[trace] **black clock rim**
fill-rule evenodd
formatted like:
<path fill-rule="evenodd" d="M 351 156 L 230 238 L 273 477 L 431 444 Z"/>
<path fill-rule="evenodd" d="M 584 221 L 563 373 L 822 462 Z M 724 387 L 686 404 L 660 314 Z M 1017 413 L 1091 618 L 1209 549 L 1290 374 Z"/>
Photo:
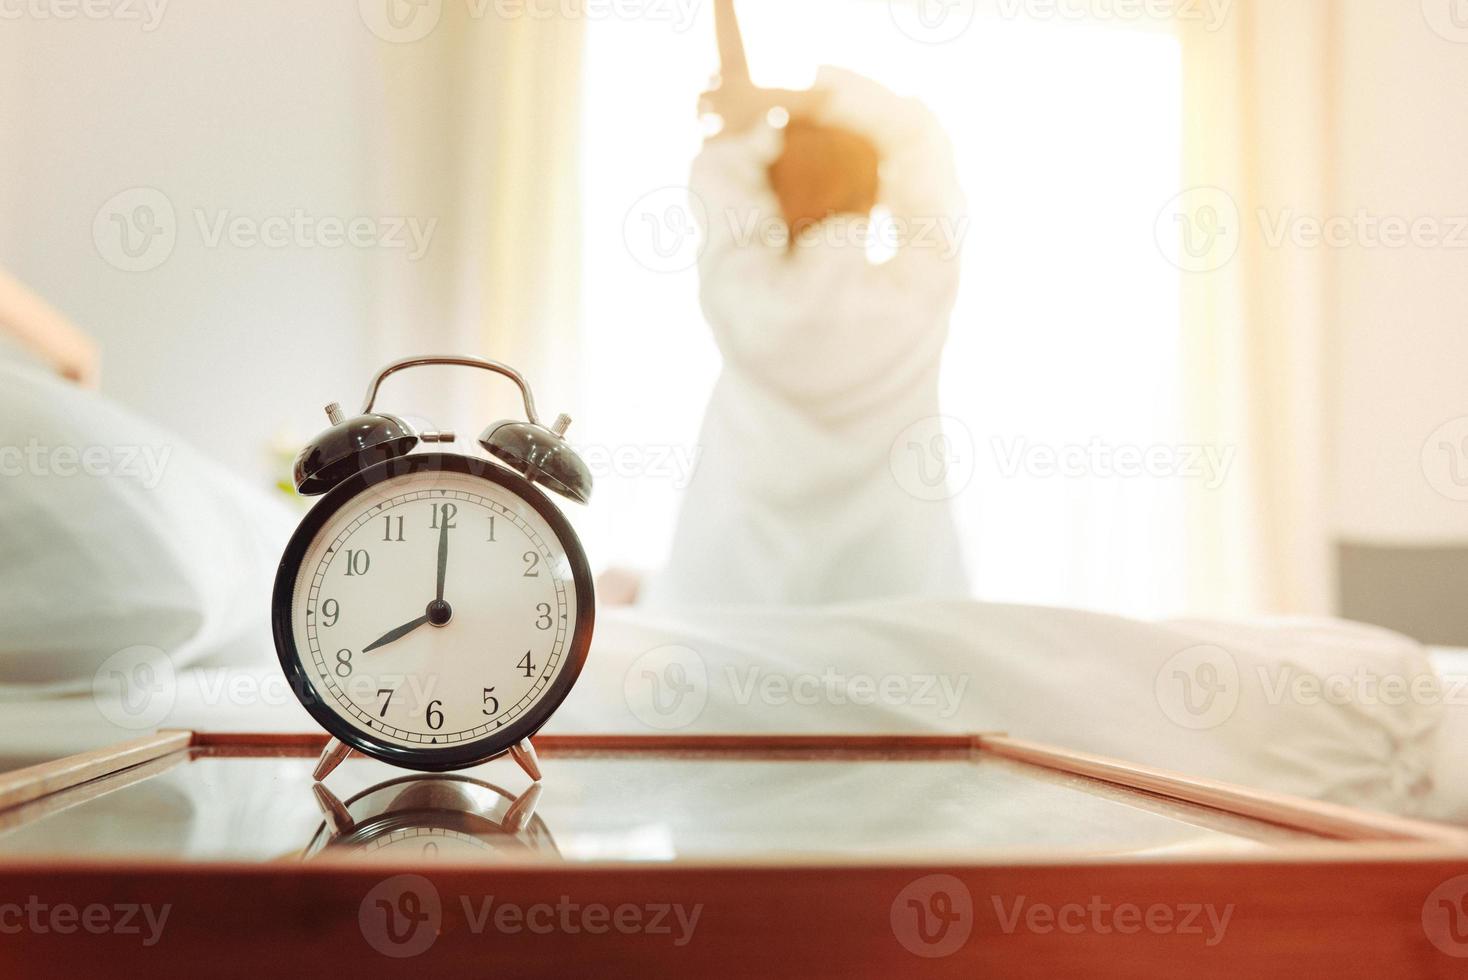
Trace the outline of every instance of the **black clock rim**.
<path fill-rule="evenodd" d="M 278 658 L 291 691 L 313 719 L 335 738 L 359 752 L 396 766 L 423 772 L 446 772 L 468 768 L 495 759 L 540 730 L 570 693 L 586 662 L 595 619 L 595 596 L 587 558 L 569 521 L 547 497 L 527 480 L 499 464 L 451 453 L 434 452 L 407 455 L 372 465 L 337 484 L 309 512 L 293 534 L 279 564 L 272 597 L 272 631 Z M 409 748 L 368 736 L 342 719 L 317 692 L 301 660 L 291 626 L 291 604 L 302 561 L 314 537 L 345 504 L 375 483 L 414 473 L 446 471 L 478 477 L 500 485 L 526 501 L 549 525 L 568 557 L 577 604 L 577 623 L 565 651 L 567 661 L 556 681 L 531 710 L 501 731 L 455 747 Z"/>

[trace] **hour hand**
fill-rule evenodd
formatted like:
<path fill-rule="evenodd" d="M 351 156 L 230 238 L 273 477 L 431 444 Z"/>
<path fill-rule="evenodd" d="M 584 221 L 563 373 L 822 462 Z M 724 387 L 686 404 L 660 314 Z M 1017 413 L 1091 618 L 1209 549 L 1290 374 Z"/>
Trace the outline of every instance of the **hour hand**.
<path fill-rule="evenodd" d="M 362 652 L 365 653 L 395 641 L 430 622 L 430 616 L 426 614 L 416 619 L 390 631 L 375 641 L 363 648 Z"/>

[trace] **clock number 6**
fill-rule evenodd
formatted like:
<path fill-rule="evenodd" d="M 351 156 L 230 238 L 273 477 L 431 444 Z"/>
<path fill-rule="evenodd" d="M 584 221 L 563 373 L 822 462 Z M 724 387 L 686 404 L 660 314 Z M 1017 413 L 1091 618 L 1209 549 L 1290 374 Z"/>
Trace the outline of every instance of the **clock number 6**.
<path fill-rule="evenodd" d="M 442 705 L 442 700 L 434 700 L 429 703 L 425 717 L 425 721 L 432 730 L 438 730 L 442 728 L 444 721 L 443 713 L 437 708 Z"/>

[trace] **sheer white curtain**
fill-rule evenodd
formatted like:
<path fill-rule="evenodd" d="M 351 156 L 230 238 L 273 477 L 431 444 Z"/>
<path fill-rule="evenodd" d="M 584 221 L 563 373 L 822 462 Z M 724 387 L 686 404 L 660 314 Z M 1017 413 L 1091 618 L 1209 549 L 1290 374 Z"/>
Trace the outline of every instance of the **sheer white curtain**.
<path fill-rule="evenodd" d="M 584 20 L 578 17 L 529 15 L 534 5 L 443 4 L 440 22 L 428 36 L 410 43 L 379 44 L 380 95 L 386 107 L 381 129 L 372 136 L 383 205 L 400 213 L 440 216 L 431 257 L 416 267 L 377 281 L 378 343 L 385 357 L 440 350 L 474 352 L 516 365 L 533 384 L 542 414 L 577 410 L 580 329 L 578 289 L 581 234 L 579 189 L 581 72 Z M 520 412 L 513 389 L 459 372 L 403 376 L 403 403 L 433 406 L 460 426 Z"/>
<path fill-rule="evenodd" d="M 1216 489 L 1188 487 L 1188 582 L 1190 607 L 1202 611 L 1320 614 L 1332 611 L 1334 590 L 1330 544 L 1333 502 L 1330 449 L 1332 273 L 1331 249 L 1296 247 L 1277 238 L 1286 221 L 1326 216 L 1333 194 L 1332 139 L 1337 44 L 1336 13 L 1331 0 L 1238 0 L 1219 25 L 1179 24 L 1184 56 L 1186 136 L 1180 198 L 1171 205 L 1183 278 L 1184 384 L 1188 429 L 1196 440 L 1236 452 L 1231 477 Z"/>

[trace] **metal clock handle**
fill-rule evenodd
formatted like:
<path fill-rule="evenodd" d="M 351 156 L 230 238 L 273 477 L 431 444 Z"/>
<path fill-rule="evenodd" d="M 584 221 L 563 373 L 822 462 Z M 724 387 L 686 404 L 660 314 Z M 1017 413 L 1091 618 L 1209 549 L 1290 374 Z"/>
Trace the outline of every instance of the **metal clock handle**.
<path fill-rule="evenodd" d="M 497 373 L 512 380 L 520 390 L 528 421 L 535 424 L 540 424 L 535 408 L 533 395 L 528 384 L 520 373 L 510 366 L 490 359 L 461 355 L 426 355 L 401 359 L 388 364 L 377 373 L 369 384 L 361 413 L 365 415 L 371 413 L 380 387 L 385 379 L 396 372 L 410 368 L 428 365 L 438 365 L 472 367 Z"/>

